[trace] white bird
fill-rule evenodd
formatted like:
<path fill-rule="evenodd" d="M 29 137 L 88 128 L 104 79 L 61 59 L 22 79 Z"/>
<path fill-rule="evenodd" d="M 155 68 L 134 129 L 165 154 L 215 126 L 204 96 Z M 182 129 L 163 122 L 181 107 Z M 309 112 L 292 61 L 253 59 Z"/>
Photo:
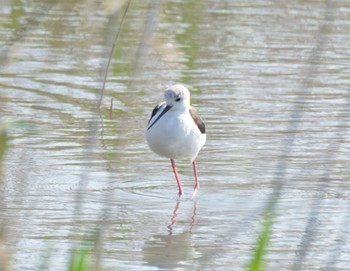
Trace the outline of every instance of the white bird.
<path fill-rule="evenodd" d="M 179 196 L 183 195 L 183 190 L 175 164 L 175 159 L 189 159 L 193 165 L 195 179 L 194 194 L 199 190 L 199 184 L 195 159 L 206 141 L 205 126 L 196 109 L 190 105 L 190 93 L 188 89 L 182 85 L 176 84 L 167 89 L 164 94 L 165 101 L 158 104 L 153 110 L 145 135 L 148 145 L 152 151 L 159 155 L 170 159 L 179 190 Z"/>

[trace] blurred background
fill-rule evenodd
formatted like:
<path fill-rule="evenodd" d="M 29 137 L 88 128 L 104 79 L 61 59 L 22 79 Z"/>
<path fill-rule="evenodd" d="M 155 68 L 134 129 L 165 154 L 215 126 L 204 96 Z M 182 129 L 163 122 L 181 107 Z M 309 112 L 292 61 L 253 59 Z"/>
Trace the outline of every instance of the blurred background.
<path fill-rule="evenodd" d="M 350 263 L 349 227 L 350 219 L 349 161 L 350 103 L 350 2 L 345 0 L 323 1 L 318 0 L 302 1 L 263 0 L 259 1 L 201 0 L 119 0 L 2 0 L 0 17 L 0 270 L 74 270 L 72 262 L 81 259 L 89 267 L 80 270 L 245 270 L 254 259 L 259 261 L 258 251 L 265 255 L 262 266 L 269 270 L 348 270 Z M 183 83 L 191 89 L 191 103 L 197 107 L 206 124 L 207 142 L 197 158 L 198 171 L 201 188 L 196 198 L 191 198 L 194 182 L 191 164 L 186 161 L 178 161 L 179 172 L 184 186 L 185 196 L 178 201 L 176 183 L 169 161 L 152 153 L 145 142 L 144 133 L 152 108 L 163 99 L 163 90 L 175 83 Z M 266 233 L 267 243 L 261 247 L 262 233 Z M 273 213 L 271 222 L 266 213 Z"/>

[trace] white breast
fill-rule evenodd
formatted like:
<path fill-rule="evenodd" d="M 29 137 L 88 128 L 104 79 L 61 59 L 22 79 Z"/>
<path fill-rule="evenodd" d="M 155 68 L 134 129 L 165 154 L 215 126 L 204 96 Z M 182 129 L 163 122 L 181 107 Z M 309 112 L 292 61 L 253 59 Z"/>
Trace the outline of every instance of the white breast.
<path fill-rule="evenodd" d="M 189 112 L 179 112 L 170 110 L 159 119 L 155 125 L 146 131 L 146 139 L 151 150 L 158 154 L 158 155 L 172 159 L 188 159 L 193 160 L 203 146 L 206 140 L 206 135 L 201 133 L 197 126 L 194 122 Z"/>

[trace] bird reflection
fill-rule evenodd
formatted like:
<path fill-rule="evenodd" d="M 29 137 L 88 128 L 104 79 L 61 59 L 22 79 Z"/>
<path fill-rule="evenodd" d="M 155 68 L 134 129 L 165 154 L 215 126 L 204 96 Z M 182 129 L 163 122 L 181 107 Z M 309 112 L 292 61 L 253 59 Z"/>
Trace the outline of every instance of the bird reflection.
<path fill-rule="evenodd" d="M 173 233 L 173 225 L 175 225 L 177 220 L 176 221 L 178 213 L 181 201 L 179 200 L 178 200 L 173 211 L 171 219 L 171 223 L 168 226 L 168 231 L 169 235 L 172 235 Z"/>
<path fill-rule="evenodd" d="M 159 234 L 151 236 L 150 240 L 146 241 L 143 250 L 144 260 L 148 266 L 155 266 L 161 269 L 172 269 L 182 267 L 186 268 L 190 267 L 193 271 L 198 264 L 197 260 L 201 255 L 195 251 L 192 238 L 192 234 L 195 223 L 195 219 L 197 214 L 197 203 L 195 199 L 193 202 L 193 209 L 189 229 L 183 233 L 175 234 L 174 231 L 177 221 L 178 216 L 180 213 L 180 207 L 183 202 L 179 200 L 176 203 L 171 215 L 170 222 L 167 227 L 168 231 L 166 235 Z"/>
<path fill-rule="evenodd" d="M 172 235 L 173 233 L 173 227 L 176 223 L 177 222 L 177 218 L 180 206 L 182 201 L 178 200 L 172 213 L 171 222 L 168 226 L 168 231 L 169 235 Z M 197 214 L 197 203 L 196 199 L 194 199 L 193 204 L 193 210 L 191 220 L 190 229 L 189 227 L 189 232 L 192 233 L 192 230 L 195 223 L 195 218 Z"/>

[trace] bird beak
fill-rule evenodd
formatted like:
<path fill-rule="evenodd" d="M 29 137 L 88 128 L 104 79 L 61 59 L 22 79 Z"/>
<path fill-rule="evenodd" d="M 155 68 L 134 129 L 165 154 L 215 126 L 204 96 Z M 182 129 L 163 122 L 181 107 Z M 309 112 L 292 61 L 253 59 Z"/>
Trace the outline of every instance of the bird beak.
<path fill-rule="evenodd" d="M 171 106 L 167 105 L 161 113 L 155 120 L 148 128 L 147 130 L 149 130 L 162 116 L 174 106 Z"/>

